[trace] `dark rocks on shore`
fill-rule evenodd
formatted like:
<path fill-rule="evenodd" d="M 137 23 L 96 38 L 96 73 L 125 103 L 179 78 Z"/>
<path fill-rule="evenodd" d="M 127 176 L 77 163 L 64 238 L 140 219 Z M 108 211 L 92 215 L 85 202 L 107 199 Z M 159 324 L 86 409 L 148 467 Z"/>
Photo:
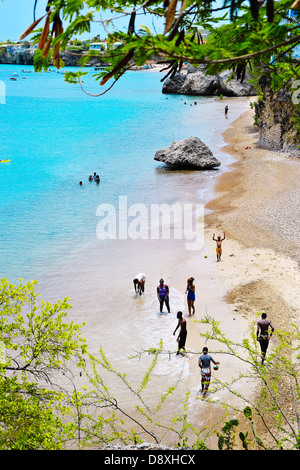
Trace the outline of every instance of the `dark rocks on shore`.
<path fill-rule="evenodd" d="M 260 145 L 289 155 L 295 157 L 300 157 L 300 132 L 299 134 L 300 119 L 298 110 L 299 102 L 299 93 L 297 89 L 293 87 L 294 83 L 290 81 L 283 87 L 277 91 L 273 91 L 268 69 L 266 69 L 259 80 L 259 84 L 263 93 L 263 99 L 259 100 L 255 105 L 255 121 L 259 129 L 259 141 Z"/>
<path fill-rule="evenodd" d="M 154 160 L 165 163 L 166 165 L 175 169 L 182 169 L 202 170 L 213 169 L 221 164 L 214 156 L 209 148 L 197 137 L 190 137 L 180 141 L 175 141 L 167 148 L 158 150 L 155 155 Z"/>
<path fill-rule="evenodd" d="M 19 51 L 12 53 L 8 51 L 1 55 L 0 56 L 0 64 L 28 65 L 34 65 L 34 51 L 30 50 L 25 50 L 23 51 Z M 84 54 L 80 53 L 61 52 L 60 56 L 66 67 L 67 66 L 80 66 L 80 61 Z M 86 65 L 88 67 L 103 65 L 104 63 L 101 62 L 97 56 L 91 57 L 89 61 Z M 52 59 L 48 65 L 53 65 Z"/>
<path fill-rule="evenodd" d="M 177 94 L 201 96 L 207 96 L 222 95 L 230 97 L 255 96 L 257 93 L 252 85 L 248 83 L 250 76 L 246 73 L 243 83 L 235 79 L 229 80 L 232 71 L 225 71 L 213 76 L 205 74 L 205 69 L 201 66 L 196 70 L 190 67 L 187 74 L 177 74 L 171 79 L 166 80 L 162 88 L 162 92 L 165 94 Z"/>

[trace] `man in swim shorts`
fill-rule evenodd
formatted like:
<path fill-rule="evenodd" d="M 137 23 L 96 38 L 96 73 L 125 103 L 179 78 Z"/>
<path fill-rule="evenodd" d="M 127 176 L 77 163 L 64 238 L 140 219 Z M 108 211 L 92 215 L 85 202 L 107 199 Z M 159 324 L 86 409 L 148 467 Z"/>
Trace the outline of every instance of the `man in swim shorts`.
<path fill-rule="evenodd" d="M 270 320 L 267 320 L 267 315 L 264 311 L 261 315 L 261 319 L 257 323 L 257 331 L 256 333 L 257 339 L 260 343 L 260 345 L 262 357 L 261 363 L 263 364 L 264 360 L 265 360 L 266 354 L 268 348 L 269 342 L 270 336 L 271 338 L 273 331 L 274 333 L 274 328 Z M 271 330 L 270 335 L 269 332 L 269 327 Z"/>
<path fill-rule="evenodd" d="M 224 236 L 222 239 L 221 236 L 218 236 L 216 240 L 215 236 L 215 232 L 213 235 L 213 240 L 216 241 L 217 246 L 216 247 L 217 261 L 221 261 L 222 249 L 222 241 L 225 240 L 225 233 L 224 231 Z"/>
<path fill-rule="evenodd" d="M 204 346 L 203 350 L 203 354 L 199 356 L 198 364 L 201 369 L 201 386 L 202 398 L 204 399 L 209 387 L 211 378 L 211 362 L 212 362 L 216 365 L 220 363 L 216 361 L 212 358 L 212 356 L 208 354 L 208 348 Z"/>
<path fill-rule="evenodd" d="M 158 288 L 157 286 L 157 293 L 158 299 L 160 303 L 160 313 L 162 313 L 163 305 L 165 302 L 168 312 L 169 313 L 170 313 L 169 300 L 169 290 L 168 286 L 164 284 L 164 279 L 160 279 Z"/>
<path fill-rule="evenodd" d="M 186 320 L 183 318 L 181 310 L 177 314 L 178 323 L 173 333 L 174 336 L 177 330 L 180 326 L 179 334 L 177 338 L 178 345 L 178 349 L 176 354 L 177 356 L 182 348 L 185 351 L 186 336 L 187 338 Z"/>
<path fill-rule="evenodd" d="M 144 273 L 140 273 L 138 274 L 137 274 L 133 281 L 135 290 L 135 292 L 141 295 L 144 293 L 146 277 Z"/>

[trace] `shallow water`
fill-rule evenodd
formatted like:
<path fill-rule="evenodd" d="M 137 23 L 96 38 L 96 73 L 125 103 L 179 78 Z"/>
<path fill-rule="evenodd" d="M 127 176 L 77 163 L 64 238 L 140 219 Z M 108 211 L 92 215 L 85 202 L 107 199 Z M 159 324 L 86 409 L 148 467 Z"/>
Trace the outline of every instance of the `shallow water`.
<path fill-rule="evenodd" d="M 73 307 L 69 315 L 77 322 L 86 322 L 83 332 L 92 351 L 96 352 L 100 346 L 123 367 L 127 365 L 127 357 L 133 350 L 156 346 L 162 337 L 167 349 L 174 350 L 176 343 L 172 333 L 177 323 L 176 312 L 181 309 L 186 315 L 185 284 L 187 277 L 195 274 L 183 267 L 180 275 L 172 276 L 183 262 L 196 256 L 203 258 L 205 246 L 195 252 L 187 250 L 185 238 L 173 240 L 173 226 L 170 239 L 126 239 L 100 240 L 96 233 L 100 218 L 96 210 L 103 204 L 110 204 L 120 214 L 120 197 L 126 198 L 127 208 L 139 203 L 150 213 L 150 204 L 205 204 L 213 189 L 214 178 L 226 169 L 231 159 L 219 150 L 223 145 L 221 133 L 245 108 L 245 99 L 230 100 L 228 120 L 224 116 L 224 101 L 212 98 L 166 96 L 161 93 L 160 73 L 156 72 L 129 72 L 105 97 L 95 98 L 86 95 L 76 86 L 64 83 L 62 75 L 55 72 L 38 74 L 21 72 L 25 70 L 32 72 L 32 67 L 4 65 L 0 69 L 0 79 L 6 83 L 6 105 L 0 105 L 1 124 L 0 128 L 1 148 L 0 159 L 9 158 L 11 163 L 0 165 L 1 190 L 0 263 L 0 275 L 16 283 L 18 278 L 39 280 L 38 290 L 42 298 L 51 302 L 68 296 Z M 153 159 L 157 149 L 167 147 L 172 141 L 198 135 L 223 164 L 217 171 L 192 172 L 170 171 Z M 171 314 L 160 314 L 155 287 L 162 276 L 170 288 Z M 146 272 L 146 293 L 139 299 L 134 293 L 132 279 L 140 271 Z M 182 363 L 163 361 L 157 373 L 164 375 L 182 374 Z M 85 86 L 90 93 L 99 92 L 99 87 L 90 76 L 85 79 Z M 89 182 L 87 177 L 95 171 L 101 176 L 101 183 Z M 9 77 L 18 72 L 18 81 L 10 81 Z M 131 364 L 130 368 L 135 373 L 140 366 Z"/>

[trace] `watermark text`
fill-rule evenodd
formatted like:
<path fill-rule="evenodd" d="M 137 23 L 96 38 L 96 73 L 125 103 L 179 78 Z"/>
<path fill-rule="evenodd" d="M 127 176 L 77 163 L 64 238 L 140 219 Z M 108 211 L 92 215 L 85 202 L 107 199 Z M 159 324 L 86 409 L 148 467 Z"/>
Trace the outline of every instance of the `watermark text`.
<path fill-rule="evenodd" d="M 111 204 L 102 204 L 97 207 L 96 215 L 101 218 L 97 225 L 96 233 L 99 240 L 125 240 L 129 239 L 134 240 L 172 240 L 184 240 L 186 250 L 201 250 L 204 240 L 204 206 L 200 204 L 187 203 L 161 204 L 151 204 L 149 208 L 145 204 L 138 203 L 128 206 L 128 201 L 127 196 L 119 196 L 119 203 L 118 208 Z"/>

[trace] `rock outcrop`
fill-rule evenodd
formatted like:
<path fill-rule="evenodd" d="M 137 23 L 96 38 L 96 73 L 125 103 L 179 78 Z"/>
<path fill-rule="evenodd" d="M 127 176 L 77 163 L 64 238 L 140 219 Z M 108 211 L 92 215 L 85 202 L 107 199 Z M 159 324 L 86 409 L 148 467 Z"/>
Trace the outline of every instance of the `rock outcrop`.
<path fill-rule="evenodd" d="M 0 58 L 0 64 L 4 64 L 25 65 L 33 65 L 33 61 L 34 51 L 25 50 L 24 51 L 11 53 L 10 51 L 6 51 L 1 53 Z"/>
<path fill-rule="evenodd" d="M 187 74 L 180 73 L 175 75 L 174 78 L 166 80 L 162 88 L 162 92 L 166 94 L 177 94 L 201 96 L 211 96 L 223 94 L 225 96 L 231 97 L 248 96 L 254 96 L 257 94 L 253 86 L 248 83 L 250 76 L 246 73 L 243 83 L 235 79 L 229 80 L 231 73 L 230 71 L 225 71 L 213 76 L 205 74 L 205 70 L 203 67 L 199 67 L 195 72 L 192 67 Z"/>
<path fill-rule="evenodd" d="M 167 148 L 158 150 L 155 155 L 154 160 L 165 163 L 166 165 L 176 169 L 190 169 L 203 170 L 212 169 L 219 166 L 221 164 L 214 156 L 209 148 L 197 137 L 190 137 L 180 141 L 175 141 Z"/>
<path fill-rule="evenodd" d="M 263 74 L 259 80 L 259 84 L 263 93 L 263 98 L 256 103 L 255 108 L 255 121 L 259 128 L 259 143 L 264 146 L 272 149 L 286 153 L 292 156 L 300 157 L 300 152 L 299 148 L 300 142 L 300 115 L 296 106 L 300 101 L 300 91 L 292 87 L 292 83 L 274 93 L 270 86 L 269 79 L 267 74 Z"/>
<path fill-rule="evenodd" d="M 34 65 L 34 51 L 30 50 L 25 50 L 23 51 L 13 52 L 7 51 L 0 55 L 0 64 L 30 65 Z M 65 52 L 61 52 L 60 56 L 66 67 L 67 66 L 79 66 L 79 62 L 83 55 L 84 54 L 77 53 Z M 91 57 L 89 61 L 85 66 L 99 66 L 101 63 L 97 57 Z M 54 65 L 51 60 L 49 65 Z"/>

